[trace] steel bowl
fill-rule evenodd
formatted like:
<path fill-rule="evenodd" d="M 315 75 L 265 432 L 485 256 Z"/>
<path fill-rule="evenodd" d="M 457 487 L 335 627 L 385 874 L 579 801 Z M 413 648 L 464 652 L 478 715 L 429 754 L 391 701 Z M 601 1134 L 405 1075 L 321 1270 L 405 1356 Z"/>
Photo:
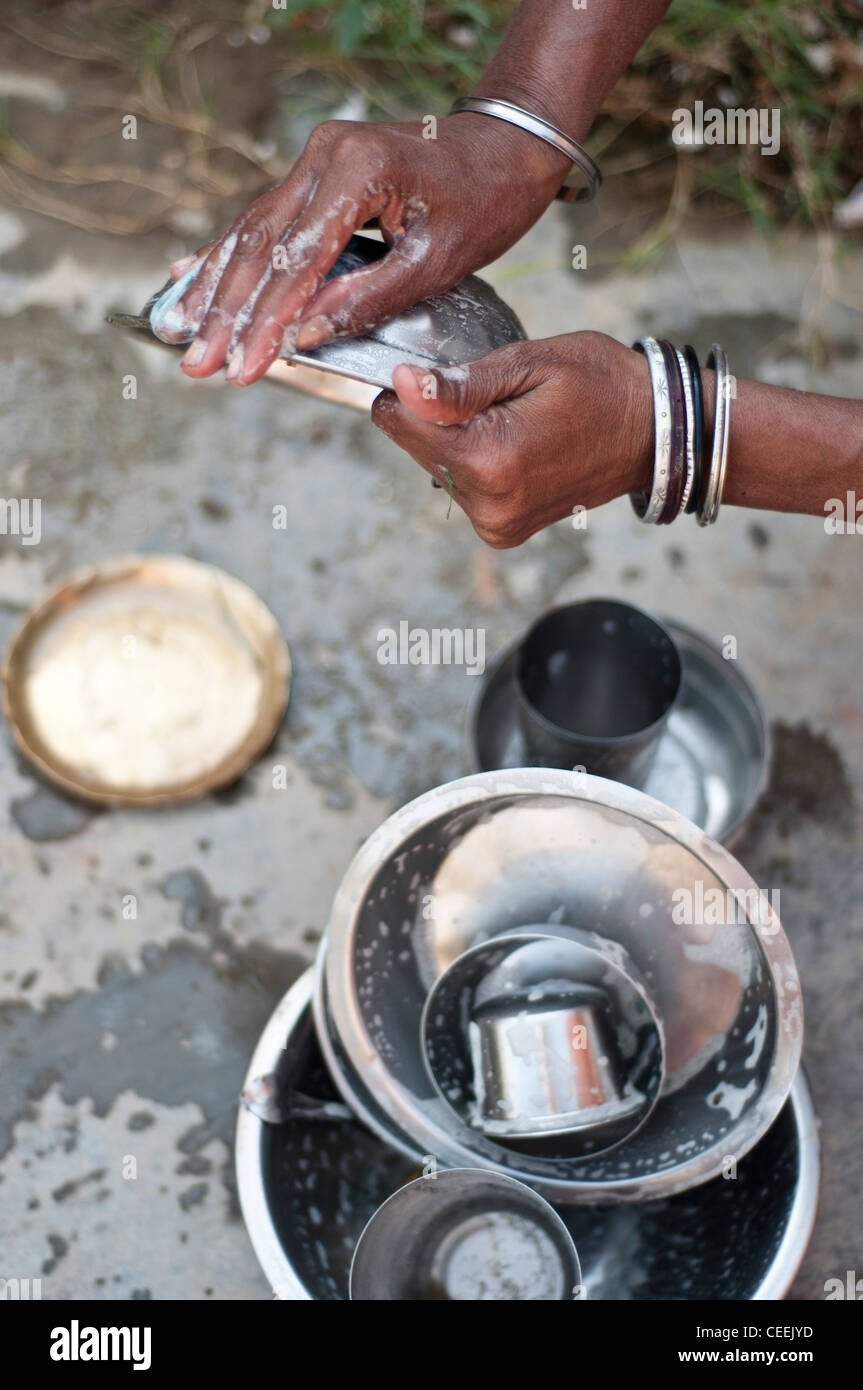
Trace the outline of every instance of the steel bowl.
<path fill-rule="evenodd" d="M 526 1154 L 565 1159 L 599 1153 L 631 1137 L 656 1105 L 664 1075 L 662 1030 L 648 992 L 623 948 L 591 933 L 562 928 L 530 927 L 481 942 L 458 957 L 437 979 L 425 1002 L 420 1027 L 424 1059 L 433 1086 L 458 1118 L 501 1145 Z"/>
<path fill-rule="evenodd" d="M 577 1251 L 567 1227 L 550 1204 L 524 1184 L 513 1179 L 473 1168 L 432 1171 L 399 1188 L 372 1214 L 354 1250 L 349 1277 L 350 1298 L 355 1301 L 572 1301 L 584 1297 Z"/>
<path fill-rule="evenodd" d="M 666 615 L 661 617 L 683 658 L 683 685 L 658 746 L 654 762 L 637 787 L 696 823 L 714 839 L 731 848 L 741 834 L 767 784 L 771 757 L 770 727 L 759 696 L 738 661 L 725 659 L 719 645 L 704 635 Z M 467 713 L 466 732 L 468 764 L 471 771 L 492 771 L 531 764 L 520 725 L 516 673 L 521 643 L 519 639 L 496 656 L 477 685 Z"/>
<path fill-rule="evenodd" d="M 396 1132 L 418 1157 L 430 1153 L 449 1166 L 482 1166 L 513 1173 L 558 1200 L 642 1200 L 683 1190 L 718 1175 L 729 1154 L 740 1159 L 765 1132 L 785 1102 L 801 1056 L 802 1010 L 798 977 L 787 941 L 769 903 L 740 864 L 695 826 L 647 796 L 621 784 L 550 769 L 525 769 L 466 778 L 431 791 L 395 813 L 359 850 L 338 891 L 320 954 L 316 1010 L 322 1048 L 345 1097 L 372 1118 L 385 1114 L 382 1138 Z M 464 950 L 497 934 L 540 922 L 593 930 L 626 949 L 649 988 L 666 1037 L 666 1081 L 651 1118 L 624 1146 L 582 1161 L 532 1158 L 529 1162 L 456 1119 L 427 1078 L 417 1024 L 426 996 L 443 970 Z M 727 902 L 740 919 L 722 926 L 678 919 L 681 900 L 692 916 L 710 893 Z"/>
<path fill-rule="evenodd" d="M 681 1195 L 637 1205 L 556 1206 L 578 1248 L 587 1298 L 618 1300 L 776 1300 L 786 1295 L 805 1252 L 815 1218 L 819 1177 L 817 1128 L 806 1080 L 799 1072 L 789 1098 L 769 1130 L 737 1167 L 735 1179 L 721 1177 Z M 276 1296 L 286 1300 L 346 1300 L 353 1250 L 370 1216 L 398 1187 L 419 1175 L 420 1169 L 357 1122 L 321 1113 L 315 1119 L 295 1113 L 284 1123 L 269 1123 L 251 1110 L 240 1107 L 236 1140 L 236 1171 L 242 1213 L 255 1254 Z M 325 1067 L 312 1022 L 313 971 L 307 971 L 289 990 L 264 1028 L 249 1067 L 246 1085 L 250 1089 L 261 1075 L 275 1075 L 282 1090 L 319 1098 L 323 1108 L 339 1096 Z"/>

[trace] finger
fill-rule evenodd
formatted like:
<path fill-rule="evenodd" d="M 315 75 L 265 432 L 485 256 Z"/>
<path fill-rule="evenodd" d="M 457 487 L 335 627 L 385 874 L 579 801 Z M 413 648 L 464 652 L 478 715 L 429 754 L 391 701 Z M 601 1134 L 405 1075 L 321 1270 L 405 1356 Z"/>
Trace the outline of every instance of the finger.
<path fill-rule="evenodd" d="M 179 344 L 186 343 L 195 338 L 208 307 L 222 270 L 230 255 L 235 237 L 230 230 L 215 242 L 197 265 L 194 258 L 191 267 L 182 273 L 163 297 L 158 315 L 150 316 L 154 331 L 163 342 Z"/>
<path fill-rule="evenodd" d="M 338 277 L 323 284 L 306 305 L 299 322 L 297 348 L 307 351 L 338 335 L 356 335 L 394 317 L 441 288 L 440 276 L 428 254 L 421 224 L 415 223 L 392 246 L 385 256 L 373 265 Z"/>
<path fill-rule="evenodd" d="M 232 341 L 236 336 L 238 315 L 253 313 L 256 299 L 273 268 L 274 248 L 281 243 L 286 227 L 292 228 L 306 203 L 315 194 L 312 175 L 298 174 L 279 189 L 258 199 L 237 222 L 217 253 L 213 253 L 201 272 L 195 286 L 180 303 L 187 305 L 199 282 L 204 282 L 200 298 L 204 309 L 195 340 L 185 355 L 182 365 L 186 374 L 196 379 L 210 375 L 225 363 Z M 212 273 L 209 267 L 217 260 Z"/>
<path fill-rule="evenodd" d="M 548 379 L 550 364 L 548 355 L 539 345 L 520 342 L 507 345 L 464 365 L 427 369 L 405 364 L 396 367 L 393 374 L 393 386 L 402 404 L 419 419 L 436 425 L 452 425 L 469 420 L 495 403 L 521 396 L 541 385 Z"/>
<path fill-rule="evenodd" d="M 217 239 L 213 239 L 197 250 L 172 262 L 169 267 L 171 279 L 178 280 L 188 271 L 202 264 L 217 243 Z"/>
<path fill-rule="evenodd" d="M 459 477 L 467 477 L 468 469 L 466 457 L 472 442 L 465 439 L 465 431 L 459 426 L 443 427 L 420 420 L 409 411 L 392 391 L 384 391 L 373 402 L 371 414 L 372 423 L 403 449 L 442 486 L 449 487 L 448 473 L 457 489 Z"/>
<path fill-rule="evenodd" d="M 384 191 L 372 193 L 363 188 L 354 196 L 345 192 L 343 172 L 335 170 L 321 182 L 284 239 L 284 255 L 267 276 L 258 293 L 252 315 L 244 314 L 246 322 L 232 347 L 227 378 L 238 385 L 247 385 L 259 378 L 297 333 L 296 320 L 338 258 L 353 233 L 370 216 L 376 215 L 388 196 Z"/>

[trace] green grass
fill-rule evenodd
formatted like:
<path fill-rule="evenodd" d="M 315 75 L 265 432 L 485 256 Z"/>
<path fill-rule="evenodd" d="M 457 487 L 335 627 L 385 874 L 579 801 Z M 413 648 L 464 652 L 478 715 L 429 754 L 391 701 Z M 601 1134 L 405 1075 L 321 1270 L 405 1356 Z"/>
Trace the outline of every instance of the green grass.
<path fill-rule="evenodd" d="M 671 184 L 674 163 L 668 141 L 669 110 L 699 100 L 720 106 L 730 90 L 736 106 L 780 107 L 782 115 L 782 150 L 773 160 L 735 148 L 714 147 L 701 153 L 693 194 L 742 208 L 763 231 L 792 216 L 810 224 L 823 218 L 860 175 L 859 151 L 863 140 L 863 61 L 853 45 L 863 45 L 863 11 L 848 0 L 827 0 L 817 4 L 792 0 L 674 0 L 665 19 L 648 40 L 608 102 L 592 138 L 606 157 L 627 164 L 637 150 L 647 164 L 666 161 L 665 179 Z M 480 73 L 516 6 L 491 0 L 467 0 L 463 3 L 424 3 L 420 0 L 287 0 L 286 10 L 273 10 L 267 21 L 278 35 L 288 35 L 312 56 L 337 56 L 370 95 L 385 91 L 388 97 L 379 114 L 390 114 L 394 90 L 406 105 L 424 101 L 424 108 L 442 112 L 455 94 L 465 92 Z M 811 61 L 812 44 L 841 43 L 835 75 L 825 78 Z M 473 32 L 474 42 L 470 48 L 457 47 L 450 38 L 453 24 Z"/>
<path fill-rule="evenodd" d="M 742 210 L 766 235 L 779 222 L 825 225 L 833 207 L 859 180 L 863 125 L 863 0 L 676 0 L 608 98 L 589 139 L 611 182 L 622 181 L 634 196 L 644 189 L 653 205 L 664 195 L 668 203 L 658 227 L 669 226 L 693 203 L 709 217 Z M 213 128 L 234 128 L 237 83 L 265 80 L 281 86 L 286 111 L 324 119 L 352 89 L 364 92 L 372 118 L 444 114 L 454 96 L 467 92 L 487 62 L 516 6 L 515 0 L 288 0 L 281 10 L 261 0 L 54 0 L 51 27 L 35 25 L 27 0 L 13 0 L 8 13 L 23 16 L 35 43 L 50 49 L 59 37 L 69 55 L 128 82 L 129 93 L 188 116 L 193 106 Z M 750 147 L 715 146 L 693 155 L 676 151 L 670 141 L 671 115 L 676 107 L 692 107 L 697 99 L 709 106 L 779 107 L 783 139 L 779 154 L 769 159 Z M 225 40 L 261 24 L 270 28 L 270 42 L 253 55 L 267 61 L 254 66 L 251 46 L 229 51 Z M 225 53 L 236 52 L 228 81 L 207 83 L 208 54 L 223 73 Z M 814 64 L 815 45 L 833 46 L 834 70 L 825 77 Z"/>

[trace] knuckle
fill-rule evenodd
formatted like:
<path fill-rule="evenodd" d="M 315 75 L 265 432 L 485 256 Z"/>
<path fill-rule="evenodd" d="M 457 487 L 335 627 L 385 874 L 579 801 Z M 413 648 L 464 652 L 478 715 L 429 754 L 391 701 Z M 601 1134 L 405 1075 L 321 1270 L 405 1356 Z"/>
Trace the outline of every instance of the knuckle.
<path fill-rule="evenodd" d="M 501 550 L 512 548 L 517 542 L 503 536 L 497 529 L 475 526 L 476 533 L 485 544 L 494 549 Z"/>
<path fill-rule="evenodd" d="M 487 497 L 499 504 L 512 500 L 514 489 L 518 487 L 523 477 L 523 468 L 518 452 L 501 431 L 497 421 L 491 421 L 486 413 L 472 418 L 468 427 L 471 433 L 470 453 L 466 461 L 472 475 L 475 486 Z"/>
<path fill-rule="evenodd" d="M 374 399 L 371 409 L 371 422 L 389 436 L 394 433 L 398 417 L 398 408 L 396 399 L 391 391 L 384 391 Z"/>
<path fill-rule="evenodd" d="M 477 534 L 486 544 L 495 549 L 505 549 L 512 548 L 520 544 L 522 537 L 521 519 L 511 511 L 496 507 L 485 507 L 480 511 L 474 510 L 471 520 Z"/>
<path fill-rule="evenodd" d="M 256 211 L 238 228 L 235 255 L 241 259 L 252 259 L 261 255 L 276 240 L 277 234 L 275 224 L 270 215 L 262 211 Z"/>
<path fill-rule="evenodd" d="M 328 148 L 337 137 L 338 133 L 346 123 L 336 120 L 327 120 L 314 127 L 307 139 L 306 146 L 306 152 L 314 154 L 320 152 Z"/>
<path fill-rule="evenodd" d="M 372 159 L 380 167 L 387 159 L 387 147 L 367 126 L 357 122 L 343 122 L 338 124 L 342 127 L 335 140 L 331 156 L 338 159 L 339 163 L 349 167 L 358 166 L 367 166 Z"/>

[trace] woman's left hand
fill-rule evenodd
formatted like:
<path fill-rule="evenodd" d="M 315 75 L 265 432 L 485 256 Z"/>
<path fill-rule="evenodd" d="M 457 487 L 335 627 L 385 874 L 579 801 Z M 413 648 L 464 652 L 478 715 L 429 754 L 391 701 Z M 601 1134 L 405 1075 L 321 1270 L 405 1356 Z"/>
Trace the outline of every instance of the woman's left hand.
<path fill-rule="evenodd" d="M 511 343 L 465 366 L 430 370 L 402 365 L 393 372 L 394 391 L 382 392 L 373 405 L 372 421 L 448 490 L 467 514 L 480 538 L 495 549 L 518 546 L 535 532 L 572 513 L 577 505 L 591 509 L 627 492 L 650 489 L 653 450 L 653 406 L 648 367 L 644 356 L 599 333 L 581 332 L 538 341 Z"/>

